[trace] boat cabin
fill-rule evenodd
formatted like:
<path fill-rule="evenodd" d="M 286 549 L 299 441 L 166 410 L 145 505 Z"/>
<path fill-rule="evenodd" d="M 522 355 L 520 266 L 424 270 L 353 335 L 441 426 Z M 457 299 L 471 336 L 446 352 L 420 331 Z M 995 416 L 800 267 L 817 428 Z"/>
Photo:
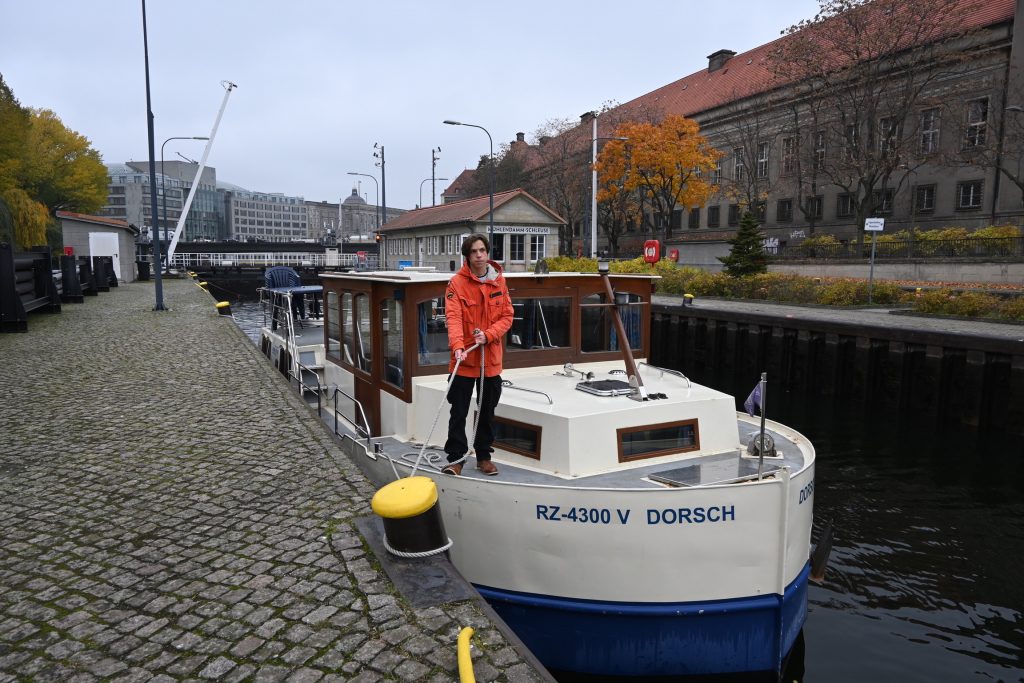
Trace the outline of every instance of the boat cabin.
<path fill-rule="evenodd" d="M 681 453 L 736 452 L 739 442 L 733 397 L 692 384 L 680 374 L 646 365 L 650 347 L 650 302 L 656 277 L 631 274 L 607 276 L 615 297 L 612 305 L 600 275 L 587 273 L 505 274 L 515 314 L 513 324 L 504 339 L 503 392 L 496 413 L 495 460 L 558 477 L 584 477 L 679 457 Z M 390 435 L 403 441 L 425 441 L 439 449 L 446 439 L 448 410 L 445 398 L 450 358 L 444 308 L 444 292 L 450 276 L 428 271 L 324 273 L 324 381 L 344 395 L 336 411 L 373 436 Z M 628 342 L 649 400 L 637 401 L 637 383 L 627 375 L 622 343 Z M 615 323 L 613 307 L 619 311 L 621 328 Z"/>

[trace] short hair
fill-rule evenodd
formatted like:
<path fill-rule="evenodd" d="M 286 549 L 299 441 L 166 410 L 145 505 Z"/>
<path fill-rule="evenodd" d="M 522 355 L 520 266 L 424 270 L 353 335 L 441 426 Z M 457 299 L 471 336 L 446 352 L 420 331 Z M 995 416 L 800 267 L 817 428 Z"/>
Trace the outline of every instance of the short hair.
<path fill-rule="evenodd" d="M 473 233 L 466 237 L 461 246 L 461 252 L 464 257 L 468 259 L 473 244 L 477 241 L 482 241 L 487 252 L 489 253 L 490 249 L 490 244 L 486 235 L 479 233 Z"/>

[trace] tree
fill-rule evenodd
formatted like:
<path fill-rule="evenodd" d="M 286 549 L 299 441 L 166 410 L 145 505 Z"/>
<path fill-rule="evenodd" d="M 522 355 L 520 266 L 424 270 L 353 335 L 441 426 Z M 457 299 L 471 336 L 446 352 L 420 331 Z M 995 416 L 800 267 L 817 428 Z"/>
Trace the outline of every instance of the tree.
<path fill-rule="evenodd" d="M 100 156 L 86 137 L 65 127 L 58 117 L 51 110 L 31 110 L 30 125 L 24 162 L 21 174 L 22 187 L 34 198 L 46 206 L 51 211 L 68 210 L 92 214 L 103 206 L 106 200 L 107 173 Z"/>
<path fill-rule="evenodd" d="M 526 189 L 543 201 L 567 221 L 559 236 L 559 252 L 565 254 L 573 253 L 573 244 L 579 236 L 587 209 L 589 194 L 589 149 L 590 131 L 585 131 L 579 121 L 568 119 L 549 119 L 533 133 L 538 144 L 532 148 L 538 164 L 526 183 Z"/>
<path fill-rule="evenodd" d="M 730 255 L 718 258 L 725 266 L 725 272 L 729 275 L 735 277 L 742 277 L 767 272 L 767 259 L 763 245 L 764 236 L 761 232 L 757 220 L 751 212 L 745 211 L 741 219 L 739 229 L 734 237 L 727 242 L 731 245 Z"/>
<path fill-rule="evenodd" d="M 620 182 L 623 191 L 636 193 L 641 206 L 650 206 L 650 211 L 644 211 L 644 219 L 654 233 L 662 231 L 665 237 L 671 237 L 671 217 L 677 206 L 703 205 L 715 189 L 709 178 L 720 155 L 699 132 L 699 125 L 694 121 L 678 115 L 670 115 L 658 124 L 639 122 L 626 122 L 615 129 L 615 136 L 628 139 L 609 141 L 598 158 L 599 185 L 604 188 Z"/>
<path fill-rule="evenodd" d="M 802 169 L 842 189 L 846 208 L 856 226 L 863 226 L 864 219 L 876 211 L 890 210 L 893 197 L 921 161 L 918 148 L 922 111 L 943 80 L 965 60 L 967 45 L 955 39 L 966 32 L 957 24 L 971 0 L 904 0 L 900 2 L 857 0 L 819 0 L 819 14 L 788 29 L 771 56 L 777 75 L 807 99 L 818 116 L 794 116 L 796 137 L 814 154 L 814 163 Z M 821 211 L 814 196 L 807 199 L 812 213 Z M 863 230 L 856 230 L 859 245 L 863 243 Z"/>
<path fill-rule="evenodd" d="M 47 215 L 45 207 L 32 200 L 21 187 L 21 179 L 30 127 L 30 114 L 19 103 L 0 75 L 0 241 L 12 241 L 22 247 L 44 244 Z"/>

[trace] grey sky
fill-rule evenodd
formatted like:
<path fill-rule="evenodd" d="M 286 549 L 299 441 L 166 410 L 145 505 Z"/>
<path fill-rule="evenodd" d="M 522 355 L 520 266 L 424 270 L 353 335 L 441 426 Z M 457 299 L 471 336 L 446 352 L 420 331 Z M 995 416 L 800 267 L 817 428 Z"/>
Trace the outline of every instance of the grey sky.
<path fill-rule="evenodd" d="M 611 99 L 622 103 L 707 66 L 706 54 L 725 48 L 741 52 L 777 38 L 781 29 L 816 13 L 815 0 L 704 2 L 649 0 L 639 3 L 574 0 L 521 0 L 515 3 L 458 0 L 429 2 L 292 0 L 282 1 L 149 0 L 147 4 L 150 60 L 157 149 L 168 136 L 208 136 L 225 92 L 218 83 L 225 78 L 238 84 L 229 101 L 209 159 L 221 179 L 256 191 L 277 192 L 335 202 L 349 195 L 356 179 L 347 170 L 379 175 L 372 156 L 375 141 L 386 148 L 388 206 L 412 209 L 419 201 L 420 182 L 431 176 L 431 149 L 441 146 L 436 176 L 452 179 L 488 151 L 487 136 L 478 129 L 442 125 L 448 118 L 485 126 L 494 138 L 495 151 L 522 130 L 528 137 L 549 118 L 575 118 Z M 108 162 L 147 159 L 141 8 L 139 0 L 0 0 L 0 72 L 24 106 L 54 109 L 67 126 L 87 136 Z M 164 158 L 177 158 L 176 151 L 198 160 L 204 143 L 171 141 Z M 363 194 L 374 203 L 374 182 L 363 178 Z M 430 181 L 423 185 L 423 204 L 430 205 Z"/>

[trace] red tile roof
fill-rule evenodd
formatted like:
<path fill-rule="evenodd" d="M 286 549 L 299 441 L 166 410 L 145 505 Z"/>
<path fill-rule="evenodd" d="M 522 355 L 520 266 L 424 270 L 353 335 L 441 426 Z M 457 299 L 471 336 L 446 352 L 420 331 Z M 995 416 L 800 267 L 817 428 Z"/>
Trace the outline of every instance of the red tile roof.
<path fill-rule="evenodd" d="M 385 232 L 404 229 L 418 228 L 456 223 L 481 221 L 486 218 L 489 212 L 489 194 L 461 201 L 409 211 L 381 226 L 379 232 Z M 524 197 L 535 204 L 557 222 L 565 224 L 564 220 L 541 202 L 522 189 L 494 193 L 494 210 L 518 197 Z"/>
<path fill-rule="evenodd" d="M 138 233 L 138 228 L 129 224 L 127 221 L 103 216 L 98 216 L 65 211 L 56 211 L 57 218 L 62 218 L 90 223 L 99 224 L 131 230 Z"/>
<path fill-rule="evenodd" d="M 471 181 L 475 173 L 475 169 L 465 169 L 450 184 L 442 193 L 443 198 L 447 199 L 461 200 L 464 195 L 464 191 Z"/>

